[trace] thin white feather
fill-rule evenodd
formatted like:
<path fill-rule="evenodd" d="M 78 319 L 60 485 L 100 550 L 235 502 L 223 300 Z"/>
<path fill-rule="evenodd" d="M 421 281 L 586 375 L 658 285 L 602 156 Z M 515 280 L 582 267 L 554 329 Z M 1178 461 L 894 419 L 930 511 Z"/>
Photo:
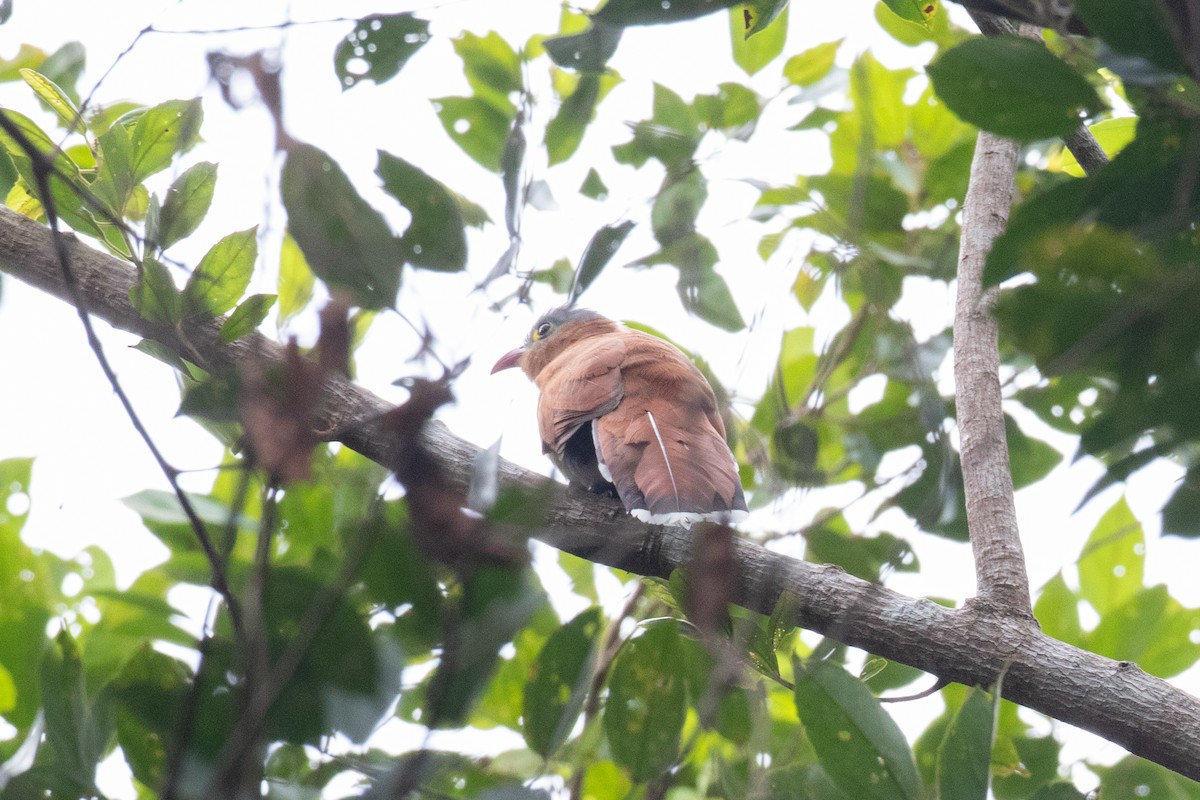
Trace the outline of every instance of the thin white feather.
<path fill-rule="evenodd" d="M 613 482 L 613 477 L 604 459 L 600 444 L 596 422 L 594 421 L 587 423 L 590 425 L 597 462 L 597 466 L 600 473 L 603 478 L 611 483 Z"/>
<path fill-rule="evenodd" d="M 653 431 L 664 459 L 672 486 L 673 492 L 676 500 L 677 514 L 685 514 L 691 512 L 682 512 L 677 486 L 671 465 L 664 442 L 662 438 L 652 412 L 647 409 L 646 413 L 648 417 Z"/>

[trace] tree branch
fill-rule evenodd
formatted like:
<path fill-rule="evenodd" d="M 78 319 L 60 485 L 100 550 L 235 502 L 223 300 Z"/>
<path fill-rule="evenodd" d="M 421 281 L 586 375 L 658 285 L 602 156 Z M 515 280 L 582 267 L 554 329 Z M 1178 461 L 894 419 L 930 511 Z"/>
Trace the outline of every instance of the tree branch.
<path fill-rule="evenodd" d="M 796 624 L 887 658 L 962 684 L 990 686 L 1007 666 L 1002 692 L 1009 700 L 1098 734 L 1138 755 L 1200 780 L 1200 701 L 1129 663 L 1103 658 L 1045 636 L 1024 618 L 982 613 L 976 605 L 955 611 L 851 577 L 837 567 L 816 565 L 774 553 L 750 541 L 735 540 L 735 551 L 742 574 L 735 601 L 752 610 L 770 614 L 784 591 L 795 595 Z M 680 529 L 646 526 L 627 517 L 615 501 L 563 488 L 548 500 L 545 527 L 535 533 L 539 540 L 584 558 L 646 576 L 667 577 L 691 558 L 691 534 Z M 172 343 L 175 335 L 143 320 L 131 305 L 127 294 L 136 277 L 133 268 L 72 240 L 68 246 L 80 293 L 91 312 L 119 328 Z M 367 457 L 386 464 L 391 446 L 374 419 L 390 406 L 371 393 L 337 376 L 328 378 L 322 388 L 321 429 Z M 0 208 L 0 270 L 59 298 L 67 298 L 48 229 L 7 209 Z M 253 358 L 283 359 L 282 347 L 256 334 L 226 346 L 218 337 L 219 320 L 187 327 L 189 358 L 200 358 L 213 370 Z M 425 443 L 457 485 L 467 484 L 478 448 L 454 436 L 436 421 L 427 427 Z M 500 478 L 509 485 L 544 486 L 546 479 L 504 461 Z"/>
<path fill-rule="evenodd" d="M 1011 206 L 1019 147 L 1016 142 L 981 131 L 978 137 L 963 214 L 954 325 L 953 330 L 957 415 L 969 532 L 973 550 L 977 583 L 976 602 L 991 611 L 1032 621 L 1029 584 L 1018 529 L 999 378 L 998 326 L 992 314 L 998 295 L 996 287 L 983 291 L 982 284 L 984 265 L 993 243 L 1005 228 Z"/>

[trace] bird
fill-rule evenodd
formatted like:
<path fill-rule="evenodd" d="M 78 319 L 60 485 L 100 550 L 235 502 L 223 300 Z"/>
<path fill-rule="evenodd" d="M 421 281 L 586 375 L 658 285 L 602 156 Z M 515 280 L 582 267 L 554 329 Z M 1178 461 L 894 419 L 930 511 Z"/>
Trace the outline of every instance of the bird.
<path fill-rule="evenodd" d="M 729 447 L 713 389 L 698 368 L 675 346 L 657 337 L 627 327 L 584 307 L 559 307 L 544 314 L 536 321 L 523 345 L 503 355 L 493 366 L 492 373 L 519 366 L 539 389 L 537 419 L 543 450 L 570 481 L 596 493 L 618 497 L 632 517 L 647 523 L 686 527 L 704 519 L 729 524 L 744 520 L 748 512 L 736 461 Z"/>

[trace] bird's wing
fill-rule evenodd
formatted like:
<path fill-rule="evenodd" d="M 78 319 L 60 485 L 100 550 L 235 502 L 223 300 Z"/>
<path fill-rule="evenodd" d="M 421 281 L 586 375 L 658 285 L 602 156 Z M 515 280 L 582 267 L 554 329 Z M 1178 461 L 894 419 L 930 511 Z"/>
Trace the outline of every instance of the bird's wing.
<path fill-rule="evenodd" d="M 625 343 L 620 337 L 600 336 L 582 340 L 568 347 L 543 369 L 537 379 L 540 391 L 538 410 L 539 431 L 546 450 L 561 454 L 568 440 L 584 423 L 609 413 L 619 405 L 623 397 L 622 362 L 625 356 Z"/>
<path fill-rule="evenodd" d="M 628 351 L 621 367 L 625 396 L 620 406 L 596 421 L 594 429 L 600 454 L 628 511 L 652 522 L 683 522 L 689 519 L 718 518 L 722 513 L 744 511 L 746 507 L 735 462 L 727 444 L 714 395 L 705 378 L 676 348 L 653 337 L 631 331 L 622 333 Z"/>

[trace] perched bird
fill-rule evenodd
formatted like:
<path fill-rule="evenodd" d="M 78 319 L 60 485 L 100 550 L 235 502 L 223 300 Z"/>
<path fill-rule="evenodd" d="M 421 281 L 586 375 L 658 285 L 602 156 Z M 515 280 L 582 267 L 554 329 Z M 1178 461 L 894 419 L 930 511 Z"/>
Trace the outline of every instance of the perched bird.
<path fill-rule="evenodd" d="M 702 519 L 736 523 L 747 516 L 746 505 L 735 460 L 729 448 L 713 390 L 703 375 L 676 347 L 656 337 L 623 326 L 589 309 L 559 308 L 549 311 L 535 323 L 524 345 L 498 359 L 492 373 L 519 365 L 540 389 L 537 417 L 543 448 L 570 481 L 598 493 L 615 493 L 635 518 L 655 524 L 689 525 Z"/>

